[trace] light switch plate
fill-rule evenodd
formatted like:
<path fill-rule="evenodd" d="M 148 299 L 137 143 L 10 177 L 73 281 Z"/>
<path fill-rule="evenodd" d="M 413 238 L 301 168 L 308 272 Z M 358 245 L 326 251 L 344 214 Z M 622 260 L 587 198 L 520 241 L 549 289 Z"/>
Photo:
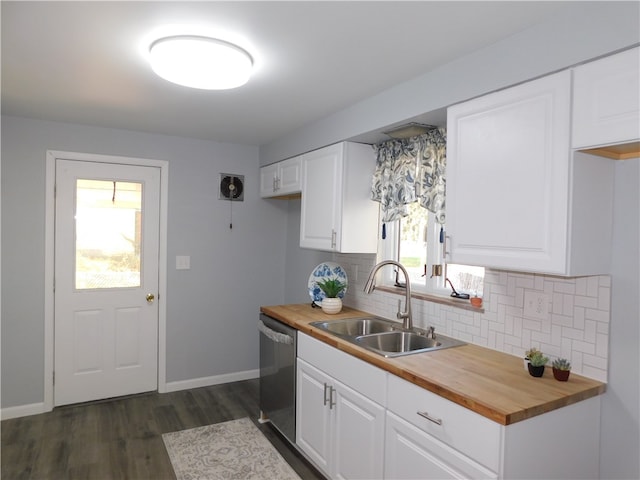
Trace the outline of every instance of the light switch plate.
<path fill-rule="evenodd" d="M 179 270 L 186 270 L 190 269 L 190 256 L 176 256 L 176 269 Z"/>

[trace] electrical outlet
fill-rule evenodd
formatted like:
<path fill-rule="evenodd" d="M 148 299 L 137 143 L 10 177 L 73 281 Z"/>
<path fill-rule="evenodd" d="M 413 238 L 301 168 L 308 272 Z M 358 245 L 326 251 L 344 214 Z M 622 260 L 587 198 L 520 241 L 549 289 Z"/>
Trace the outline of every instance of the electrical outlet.
<path fill-rule="evenodd" d="M 548 318 L 549 306 L 549 299 L 548 295 L 539 292 L 526 290 L 524 296 L 524 316 L 536 319 L 545 320 Z"/>

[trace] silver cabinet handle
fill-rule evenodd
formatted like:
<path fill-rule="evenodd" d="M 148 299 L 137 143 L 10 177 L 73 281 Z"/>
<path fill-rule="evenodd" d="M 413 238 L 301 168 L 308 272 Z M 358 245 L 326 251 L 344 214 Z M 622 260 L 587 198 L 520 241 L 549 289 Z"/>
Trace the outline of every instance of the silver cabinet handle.
<path fill-rule="evenodd" d="M 331 249 L 335 249 L 336 247 L 336 231 L 332 229 L 331 236 Z"/>
<path fill-rule="evenodd" d="M 447 259 L 446 258 L 450 255 L 450 253 L 447 248 L 448 248 L 448 240 L 450 240 L 451 236 L 447 235 L 444 236 L 443 249 L 443 258 Z"/>
<path fill-rule="evenodd" d="M 329 385 L 325 382 L 324 385 L 324 393 L 323 404 L 325 407 L 328 403 L 331 410 L 336 404 L 333 395 L 336 390 L 335 388 Z M 327 398 L 327 389 L 329 392 L 329 398 Z"/>
<path fill-rule="evenodd" d="M 442 425 L 442 419 L 436 418 L 431 416 L 426 412 L 422 412 L 418 411 L 417 414 L 422 417 L 438 425 Z"/>

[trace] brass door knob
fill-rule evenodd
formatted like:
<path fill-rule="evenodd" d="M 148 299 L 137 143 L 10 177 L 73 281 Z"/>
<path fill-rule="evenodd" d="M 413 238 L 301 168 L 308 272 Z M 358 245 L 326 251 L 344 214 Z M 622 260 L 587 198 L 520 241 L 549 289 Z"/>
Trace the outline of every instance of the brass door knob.
<path fill-rule="evenodd" d="M 146 299 L 148 303 L 153 303 L 153 302 L 155 298 L 154 294 L 150 293 L 149 292 L 146 296 Z"/>

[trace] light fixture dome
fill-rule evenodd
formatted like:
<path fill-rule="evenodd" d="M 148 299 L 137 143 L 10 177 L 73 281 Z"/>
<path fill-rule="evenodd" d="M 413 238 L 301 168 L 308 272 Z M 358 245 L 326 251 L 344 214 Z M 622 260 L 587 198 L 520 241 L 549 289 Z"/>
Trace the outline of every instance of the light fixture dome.
<path fill-rule="evenodd" d="M 211 90 L 236 88 L 246 83 L 251 75 L 253 63 L 252 57 L 243 49 L 231 43 L 221 40 L 202 36 L 186 35 L 179 35 L 160 38 L 152 43 L 149 50 L 151 66 L 154 72 L 161 77 L 171 82 L 188 87 Z"/>

